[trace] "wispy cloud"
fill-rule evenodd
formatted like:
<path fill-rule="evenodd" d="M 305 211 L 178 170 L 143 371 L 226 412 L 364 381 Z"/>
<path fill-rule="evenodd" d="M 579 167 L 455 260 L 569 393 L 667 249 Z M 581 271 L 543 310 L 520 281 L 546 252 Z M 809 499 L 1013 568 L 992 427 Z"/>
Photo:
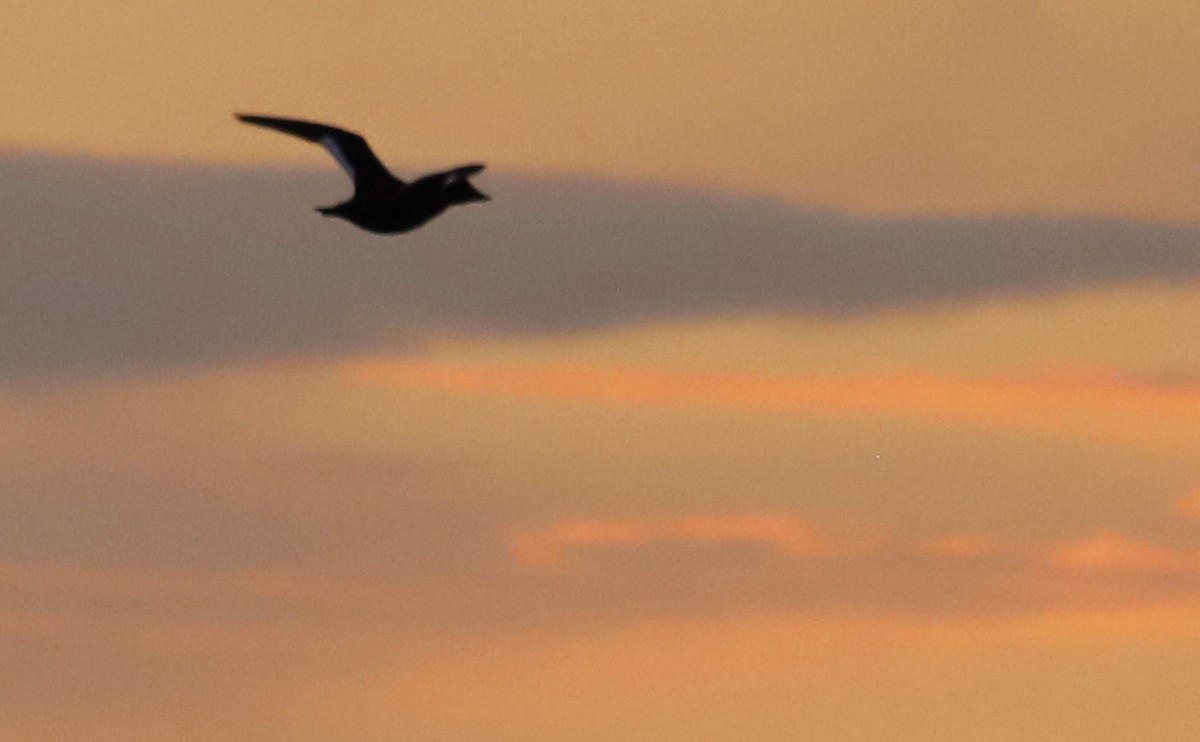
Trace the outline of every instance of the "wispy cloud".
<path fill-rule="evenodd" d="M 1045 542 L 1012 540 L 981 533 L 950 533 L 918 538 L 891 533 L 881 527 L 831 528 L 794 515 L 757 513 L 751 514 L 694 515 L 671 518 L 625 519 L 564 519 L 542 527 L 511 532 L 506 540 L 509 557 L 521 567 L 537 570 L 565 570 L 571 565 L 567 552 L 645 550 L 656 544 L 670 542 L 717 547 L 741 544 L 763 544 L 782 560 L 818 560 L 831 564 L 837 561 L 903 554 L 936 562 L 970 564 L 990 560 L 1046 571 L 1103 574 L 1161 574 L 1200 573 L 1200 549 L 1158 544 L 1110 529 L 1085 537 Z M 886 563 L 876 566 L 886 572 Z"/>
<path fill-rule="evenodd" d="M 1152 605 L 1200 605 L 1200 549 L 1108 529 L 1079 539 L 1017 540 L 981 532 L 908 535 L 874 524 L 835 523 L 789 513 L 763 512 L 692 513 L 648 518 L 570 518 L 494 532 L 495 543 L 506 550 L 511 568 L 470 569 L 434 580 L 296 570 L 217 570 L 90 567 L 16 561 L 0 562 L 0 594 L 8 595 L 8 606 L 0 612 L 0 640 L 17 638 L 58 643 L 132 647 L 168 654 L 204 650 L 303 653 L 350 646 L 368 652 L 400 629 L 408 637 L 524 631 L 537 626 L 657 620 L 665 616 L 716 616 L 745 610 L 797 615 L 815 612 L 853 618 L 916 616 L 1000 618 L 1049 610 L 1096 611 Z"/>
<path fill-rule="evenodd" d="M 1176 503 L 1175 514 L 1181 518 L 1200 521 L 1200 486 L 1196 490 Z"/>
<path fill-rule="evenodd" d="M 761 543 L 781 553 L 811 555 L 827 554 L 831 548 L 830 542 L 807 522 L 797 517 L 760 514 L 743 515 L 702 515 L 656 520 L 567 520 L 558 522 L 545 529 L 517 532 L 508 538 L 508 553 L 520 566 L 542 568 L 559 568 L 564 565 L 563 552 L 568 549 L 613 546 L 635 546 L 659 542 L 705 543 Z"/>
<path fill-rule="evenodd" d="M 1164 603 L 1200 604 L 1200 548 L 1158 542 L 1110 529 L 1086 536 L 1047 540 L 1016 540 L 983 533 L 946 533 L 924 537 L 908 536 L 877 527 L 833 528 L 791 515 L 754 513 L 618 520 L 569 519 L 508 534 L 508 557 L 525 570 L 558 574 L 586 584 L 657 584 L 660 590 L 687 596 L 690 589 L 718 592 L 726 588 L 737 600 L 786 611 L 833 605 L 851 615 L 900 612 L 1010 615 L 1036 609 L 1100 609 Z M 731 556 L 731 548 L 748 544 L 765 545 L 774 562 L 737 562 L 740 586 L 726 585 L 700 549 Z M 664 544 L 689 547 L 666 555 L 658 547 Z"/>
<path fill-rule="evenodd" d="M 651 368 L 557 364 L 487 365 L 412 360 L 408 361 L 364 361 L 347 364 L 349 374 L 367 381 L 400 387 L 434 389 L 450 393 L 498 396 L 571 403 L 714 409 L 780 414 L 877 414 L 901 416 L 935 424 L 968 424 L 988 428 L 1016 429 L 1051 436 L 1149 448 L 1191 446 L 1200 441 L 1200 384 L 1163 382 L 1101 373 L 1074 372 L 1023 376 L 955 376 L 913 373 L 850 376 L 816 375 L 791 376 L 663 371 Z"/>
<path fill-rule="evenodd" d="M 1200 551 L 1172 549 L 1137 540 L 1121 533 L 1109 531 L 1097 534 L 1093 536 L 1060 544 L 1051 550 L 1050 562 L 1065 568 L 1084 571 L 1129 573 L 1190 574 L 1200 575 Z"/>

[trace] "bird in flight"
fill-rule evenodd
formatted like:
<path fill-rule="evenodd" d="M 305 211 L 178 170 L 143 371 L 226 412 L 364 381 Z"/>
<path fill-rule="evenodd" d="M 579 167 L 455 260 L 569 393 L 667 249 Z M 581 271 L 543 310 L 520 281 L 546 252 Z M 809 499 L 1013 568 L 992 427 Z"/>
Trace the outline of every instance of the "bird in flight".
<path fill-rule="evenodd" d="M 237 114 L 237 118 L 243 122 L 272 129 L 321 145 L 335 158 L 354 183 L 354 195 L 348 200 L 332 206 L 316 208 L 322 215 L 342 218 L 365 230 L 380 234 L 402 233 L 416 229 L 442 213 L 450 206 L 491 200 L 473 186 L 468 178 L 484 170 L 485 164 L 474 163 L 423 176 L 411 182 L 406 182 L 392 175 L 371 150 L 364 138 L 358 134 L 328 125 L 308 121 L 257 115 Z"/>

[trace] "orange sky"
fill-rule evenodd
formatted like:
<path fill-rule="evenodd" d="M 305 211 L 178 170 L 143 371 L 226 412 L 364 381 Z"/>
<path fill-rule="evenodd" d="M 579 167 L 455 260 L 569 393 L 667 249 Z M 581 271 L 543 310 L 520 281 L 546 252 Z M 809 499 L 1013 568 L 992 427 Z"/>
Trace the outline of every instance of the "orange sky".
<path fill-rule="evenodd" d="M 0 93 L 9 104 L 0 123 L 0 343 L 0 740 L 253 740 L 261 742 L 712 740 L 1182 740 L 1199 734 L 1200 581 L 1200 262 L 1196 131 L 1200 11 L 1194 3 L 947 0 L 708 4 L 518 0 L 508 3 L 69 2 L 6 7 L 0 33 Z M 237 124 L 240 110 L 311 117 L 361 130 L 397 172 L 481 159 L 491 204 L 451 212 L 419 233 L 384 241 L 315 216 L 309 207 L 349 187 L 323 151 Z"/>
<path fill-rule="evenodd" d="M 962 422 L 986 428 L 1015 428 L 1046 436 L 1076 438 L 1103 443 L 1125 444 L 1153 450 L 1193 450 L 1200 442 L 1200 390 L 1195 385 L 1108 376 L 1103 373 L 1078 372 L 1034 377 L 950 378 L 908 373 L 880 377 L 844 376 L 763 377 L 722 373 L 706 375 L 667 373 L 637 369 L 578 366 L 516 367 L 461 366 L 405 361 L 394 363 L 362 363 L 351 367 L 349 372 L 380 383 L 469 394 L 495 394 L 508 397 L 671 407 L 729 409 L 785 414 L 812 412 L 829 415 L 870 413 L 899 416 L 937 424 Z"/>
<path fill-rule="evenodd" d="M 876 0 L 777 2 L 703 8 L 684 2 L 612 2 L 591 8 L 562 0 L 521 0 L 494 6 L 469 1 L 430 6 L 362 1 L 342 10 L 314 2 L 172 3 L 120 0 L 112 3 L 19 4 L 6 15 L 0 64 L 22 73 L 7 76 L 0 91 L 15 104 L 0 126 L 0 141 L 8 146 L 173 158 L 322 162 L 322 155 L 232 126 L 231 111 L 247 109 L 325 119 L 363 130 L 398 165 L 482 159 L 519 170 L 577 170 L 657 180 L 693 182 L 869 211 L 923 212 L 1008 210 L 1114 212 L 1196 221 L 1200 212 L 1191 121 L 1197 118 L 1197 8 L 1181 0 L 1154 0 L 1133 6 L 1117 2 L 930 0 L 897 4 Z"/>

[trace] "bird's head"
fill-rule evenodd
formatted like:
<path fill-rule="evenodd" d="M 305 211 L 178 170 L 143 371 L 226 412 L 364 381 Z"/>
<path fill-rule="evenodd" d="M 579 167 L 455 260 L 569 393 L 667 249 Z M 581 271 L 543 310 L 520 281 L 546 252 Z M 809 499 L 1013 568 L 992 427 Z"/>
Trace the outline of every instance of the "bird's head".
<path fill-rule="evenodd" d="M 480 191 L 469 181 L 469 177 L 482 171 L 485 166 L 481 164 L 473 164 L 456 168 L 448 172 L 445 187 L 445 193 L 450 204 L 465 204 L 473 202 L 482 202 L 491 201 L 490 197 Z"/>

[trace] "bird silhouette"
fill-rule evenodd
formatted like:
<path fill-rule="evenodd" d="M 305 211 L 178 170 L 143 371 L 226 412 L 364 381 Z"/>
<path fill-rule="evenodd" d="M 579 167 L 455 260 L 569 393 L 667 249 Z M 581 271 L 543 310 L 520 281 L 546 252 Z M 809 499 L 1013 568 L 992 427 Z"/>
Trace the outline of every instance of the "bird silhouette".
<path fill-rule="evenodd" d="M 243 122 L 271 129 L 321 145 L 335 158 L 354 183 L 354 195 L 348 200 L 336 205 L 316 208 L 322 215 L 342 218 L 363 229 L 379 234 L 403 233 L 416 229 L 442 213 L 450 206 L 490 200 L 488 196 L 477 190 L 468 179 L 484 169 L 485 164 L 473 163 L 425 175 L 411 182 L 406 182 L 392 175 L 371 150 L 364 138 L 359 134 L 328 125 L 302 120 L 257 115 L 237 114 L 237 118 Z"/>

